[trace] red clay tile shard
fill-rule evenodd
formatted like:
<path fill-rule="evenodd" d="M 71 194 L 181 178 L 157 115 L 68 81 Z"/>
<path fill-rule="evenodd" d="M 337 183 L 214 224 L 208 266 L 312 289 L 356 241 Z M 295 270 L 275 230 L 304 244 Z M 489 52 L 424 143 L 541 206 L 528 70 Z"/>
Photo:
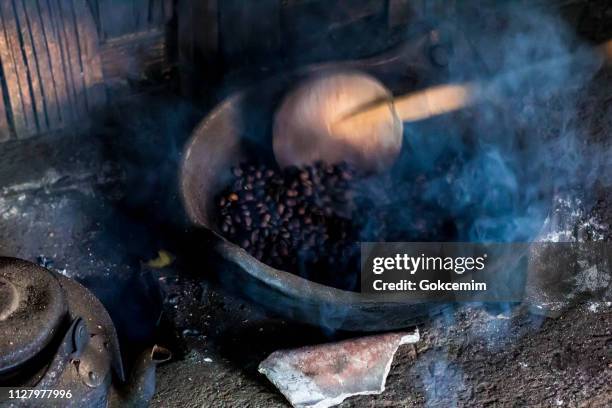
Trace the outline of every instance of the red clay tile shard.
<path fill-rule="evenodd" d="M 416 343 L 420 338 L 418 329 L 411 333 L 392 333 L 358 338 L 334 343 L 305 347 L 297 349 L 276 351 L 260 364 L 258 371 L 266 375 L 295 408 L 325 408 L 337 405 L 350 396 L 383 393 L 385 384 L 394 355 L 401 344 Z"/>

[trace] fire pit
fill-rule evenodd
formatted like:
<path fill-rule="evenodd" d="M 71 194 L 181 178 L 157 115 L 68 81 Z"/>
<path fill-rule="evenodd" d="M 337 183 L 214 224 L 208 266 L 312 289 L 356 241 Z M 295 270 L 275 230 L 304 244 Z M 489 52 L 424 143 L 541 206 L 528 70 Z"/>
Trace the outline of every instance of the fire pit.
<path fill-rule="evenodd" d="M 443 309 L 443 304 L 427 302 L 406 304 L 381 301 L 373 296 L 320 284 L 263 263 L 229 240 L 218 218 L 217 201 L 220 193 L 226 189 L 233 179 L 232 169 L 256 157 L 259 162 L 274 163 L 272 148 L 272 117 L 282 97 L 292 84 L 314 73 L 350 68 L 359 68 L 376 77 L 392 89 L 403 91 L 418 88 L 418 71 L 413 71 L 413 82 L 408 85 L 397 80 L 398 74 L 393 72 L 383 58 L 377 62 L 364 62 L 318 66 L 278 78 L 268 80 L 256 86 L 234 94 L 224 101 L 203 120 L 195 131 L 184 155 L 181 178 L 181 187 L 184 204 L 190 218 L 196 225 L 213 231 L 216 238 L 215 249 L 226 262 L 219 276 L 223 283 L 269 310 L 292 319 L 335 329 L 375 331 L 405 327 Z M 469 166 L 482 166 L 487 174 L 495 179 L 494 190 L 489 198 L 483 198 L 482 205 L 469 213 L 487 220 L 489 225 L 476 225 L 475 219 L 468 219 L 462 211 L 438 212 L 433 205 L 412 208 L 425 220 L 427 211 L 432 212 L 430 219 L 436 219 L 436 226 L 411 222 L 410 227 L 390 232 L 386 237 L 397 240 L 458 241 L 476 239 L 503 241 L 530 237 L 517 236 L 496 230 L 504 227 L 506 213 L 522 206 L 514 195 L 517 185 L 505 186 L 503 172 L 495 173 L 503 159 L 494 152 L 472 157 L 470 151 L 477 143 L 460 135 L 453 135 L 456 139 L 450 139 L 451 151 L 458 155 L 468 156 L 466 167 L 455 167 L 455 172 L 467 172 L 475 170 Z M 403 163 L 391 170 L 386 182 L 392 184 L 398 182 L 411 186 L 408 200 L 421 200 L 416 195 L 418 180 L 412 172 L 408 178 L 405 173 L 415 170 L 405 163 L 420 161 L 419 152 L 409 149 L 398 161 Z M 433 181 L 418 194 L 431 198 L 433 189 L 441 194 L 435 200 L 453 199 L 452 195 L 445 195 L 443 189 Z M 393 215 L 398 223 L 407 226 L 406 218 L 417 218 L 409 212 Z M 386 213 L 395 214 L 398 202 L 380 205 Z M 541 223 L 545 217 L 545 206 L 541 206 L 542 213 L 531 215 Z M 541 190 L 542 202 L 548 202 L 550 191 Z M 376 188 L 380 180 L 365 183 L 365 188 Z M 447 177 L 447 166 L 434 177 Z M 453 167 L 454 158 L 446 157 L 446 165 Z M 490 185 L 486 180 L 475 181 L 486 187 Z M 471 236 L 480 229 L 486 231 L 480 236 Z M 537 221 L 530 230 L 533 234 L 538 228 Z M 425 42 L 420 42 L 417 48 L 423 49 Z M 436 72 L 436 68 L 428 67 L 429 72 Z"/>

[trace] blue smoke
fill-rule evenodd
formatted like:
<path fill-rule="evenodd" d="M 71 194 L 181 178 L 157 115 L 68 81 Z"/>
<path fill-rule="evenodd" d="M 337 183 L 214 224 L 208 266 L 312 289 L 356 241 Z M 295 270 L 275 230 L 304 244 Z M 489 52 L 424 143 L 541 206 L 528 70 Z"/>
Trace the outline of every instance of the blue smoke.
<path fill-rule="evenodd" d="M 605 177 L 605 169 L 610 168 L 610 151 L 585 144 L 586 126 L 578 120 L 577 102 L 579 93 L 598 70 L 601 60 L 590 48 L 581 43 L 561 19 L 540 10 L 506 6 L 460 17 L 453 16 L 452 26 L 458 38 L 455 53 L 451 56 L 446 81 L 450 83 L 476 82 L 481 85 L 482 102 L 462 111 L 405 126 L 404 149 L 391 177 L 382 184 L 391 192 L 378 199 L 393 215 L 388 240 L 491 242 L 529 242 L 537 235 L 550 209 L 553 194 L 578 188 L 586 190 Z M 366 191 L 384 190 L 377 181 L 364 183 Z M 423 223 L 423 230 L 436 233 L 418 233 L 412 229 Z M 371 225 L 367 225 L 363 235 L 372 236 Z M 452 25 L 448 21 L 440 26 Z"/>

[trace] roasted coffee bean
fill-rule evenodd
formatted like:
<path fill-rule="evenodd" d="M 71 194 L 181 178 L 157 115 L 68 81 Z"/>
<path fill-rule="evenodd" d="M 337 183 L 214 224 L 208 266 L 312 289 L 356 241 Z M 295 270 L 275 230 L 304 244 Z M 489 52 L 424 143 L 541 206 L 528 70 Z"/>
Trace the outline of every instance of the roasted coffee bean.
<path fill-rule="evenodd" d="M 317 163 L 303 168 L 291 167 L 281 171 L 261 165 L 245 164 L 232 169 L 234 179 L 224 194 L 217 199 L 221 232 L 230 240 L 237 243 L 258 259 L 276 268 L 290 271 L 312 279 L 326 282 L 348 266 L 348 259 L 355 254 L 353 242 L 358 238 L 355 228 L 350 221 L 352 204 L 351 183 L 355 175 L 348 166 L 333 166 Z"/>

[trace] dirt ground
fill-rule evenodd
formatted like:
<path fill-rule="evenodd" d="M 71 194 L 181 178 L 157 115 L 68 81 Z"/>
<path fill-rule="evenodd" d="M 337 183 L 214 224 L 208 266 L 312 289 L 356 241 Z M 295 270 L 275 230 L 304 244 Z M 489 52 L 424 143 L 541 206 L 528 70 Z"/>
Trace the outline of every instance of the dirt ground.
<path fill-rule="evenodd" d="M 580 304 L 559 319 L 548 319 L 523 313 L 493 315 L 478 309 L 467 308 L 436 318 L 420 327 L 422 339 L 418 344 L 402 346 L 397 353 L 387 381 L 387 389 L 382 395 L 356 397 L 346 400 L 340 407 L 467 406 L 560 406 L 607 407 L 612 403 L 612 303 Z M 255 369 L 254 362 L 215 350 L 215 339 L 201 338 L 203 348 L 196 347 L 189 352 L 184 360 L 161 367 L 158 374 L 158 389 L 152 407 L 285 407 L 290 406 Z M 256 325 L 244 322 L 250 342 L 242 346 L 251 349 L 270 347 L 266 339 L 276 335 L 265 333 L 276 328 L 266 328 L 266 321 Z"/>

